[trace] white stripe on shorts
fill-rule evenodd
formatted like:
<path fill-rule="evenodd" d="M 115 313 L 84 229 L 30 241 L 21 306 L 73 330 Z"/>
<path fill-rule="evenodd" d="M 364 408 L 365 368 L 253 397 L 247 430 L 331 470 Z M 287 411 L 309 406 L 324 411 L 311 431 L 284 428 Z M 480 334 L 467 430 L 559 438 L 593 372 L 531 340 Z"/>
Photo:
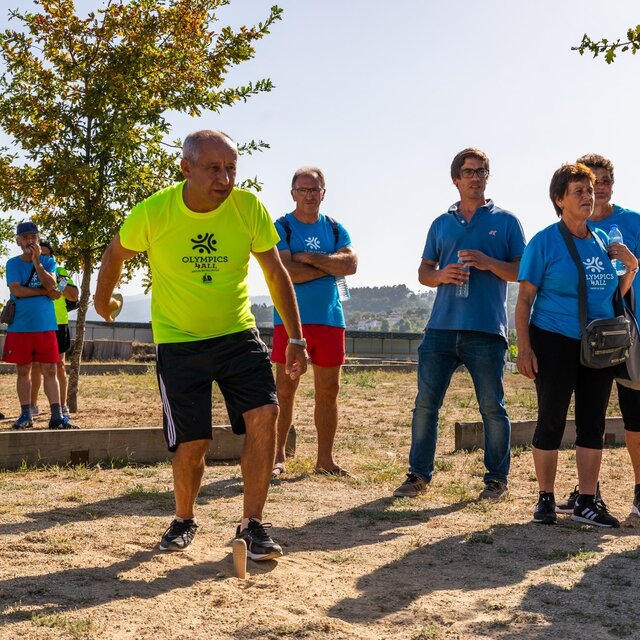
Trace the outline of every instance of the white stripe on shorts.
<path fill-rule="evenodd" d="M 167 421 L 167 432 L 168 446 L 172 447 L 176 446 L 176 434 L 175 425 L 172 417 L 170 405 L 168 397 L 167 397 L 165 385 L 161 375 L 158 373 L 159 387 L 163 407 Z M 158 346 L 156 344 L 156 355 L 157 357 Z"/>

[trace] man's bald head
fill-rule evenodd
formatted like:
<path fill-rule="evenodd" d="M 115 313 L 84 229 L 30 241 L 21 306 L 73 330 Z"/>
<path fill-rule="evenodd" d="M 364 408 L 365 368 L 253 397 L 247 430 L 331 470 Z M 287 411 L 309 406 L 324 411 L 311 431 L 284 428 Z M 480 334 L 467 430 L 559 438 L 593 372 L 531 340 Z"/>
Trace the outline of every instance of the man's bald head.
<path fill-rule="evenodd" d="M 233 150 L 237 153 L 237 145 L 235 141 L 224 132 L 212 130 L 202 130 L 191 133 L 187 136 L 183 143 L 182 158 L 193 164 L 197 163 L 199 154 L 203 145 L 209 142 L 216 142 L 226 146 Z"/>

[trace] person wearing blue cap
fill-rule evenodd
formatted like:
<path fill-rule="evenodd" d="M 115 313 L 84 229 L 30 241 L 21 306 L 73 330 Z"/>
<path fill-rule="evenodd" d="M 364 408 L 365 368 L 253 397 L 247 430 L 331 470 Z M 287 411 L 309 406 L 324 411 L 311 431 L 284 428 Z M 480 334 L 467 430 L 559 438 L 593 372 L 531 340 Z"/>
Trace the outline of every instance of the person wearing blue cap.
<path fill-rule="evenodd" d="M 25 429 L 33 426 L 30 404 L 31 381 L 30 374 L 33 361 L 40 363 L 44 381 L 44 389 L 51 406 L 50 430 L 76 428 L 61 411 L 60 392 L 55 370 L 58 362 L 57 324 L 53 301 L 62 294 L 57 290 L 56 273 L 57 264 L 53 257 L 43 255 L 40 247 L 38 229 L 34 222 L 27 220 L 17 225 L 16 242 L 22 251 L 21 255 L 11 258 L 6 264 L 6 279 L 15 308 L 14 318 L 8 326 L 2 359 L 6 362 L 17 364 L 17 391 L 22 413 L 13 425 L 13 429 Z"/>

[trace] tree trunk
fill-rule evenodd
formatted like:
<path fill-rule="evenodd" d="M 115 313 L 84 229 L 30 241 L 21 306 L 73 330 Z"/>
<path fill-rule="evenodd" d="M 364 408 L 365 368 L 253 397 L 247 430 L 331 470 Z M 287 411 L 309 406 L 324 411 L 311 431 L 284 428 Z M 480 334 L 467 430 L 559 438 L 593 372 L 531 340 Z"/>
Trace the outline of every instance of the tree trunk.
<path fill-rule="evenodd" d="M 75 413 L 78 409 L 78 404 L 77 400 L 80 366 L 82 356 L 85 332 L 85 320 L 89 305 L 91 295 L 90 288 L 91 278 L 93 270 L 92 255 L 90 250 L 83 253 L 81 262 L 83 269 L 83 274 L 80 291 L 79 305 L 77 315 L 75 337 L 71 352 L 70 363 L 70 372 L 68 388 L 68 404 L 70 412 Z"/>

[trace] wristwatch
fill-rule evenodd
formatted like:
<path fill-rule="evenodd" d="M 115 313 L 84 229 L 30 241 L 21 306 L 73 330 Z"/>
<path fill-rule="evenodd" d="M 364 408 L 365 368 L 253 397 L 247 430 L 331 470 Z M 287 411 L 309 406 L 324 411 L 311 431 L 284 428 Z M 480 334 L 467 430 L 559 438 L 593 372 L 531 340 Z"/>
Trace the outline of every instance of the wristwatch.
<path fill-rule="evenodd" d="M 304 348 L 308 347 L 307 346 L 307 342 L 305 338 L 299 339 L 293 338 L 289 338 L 288 340 L 288 344 L 292 344 L 294 345 L 301 346 Z"/>

